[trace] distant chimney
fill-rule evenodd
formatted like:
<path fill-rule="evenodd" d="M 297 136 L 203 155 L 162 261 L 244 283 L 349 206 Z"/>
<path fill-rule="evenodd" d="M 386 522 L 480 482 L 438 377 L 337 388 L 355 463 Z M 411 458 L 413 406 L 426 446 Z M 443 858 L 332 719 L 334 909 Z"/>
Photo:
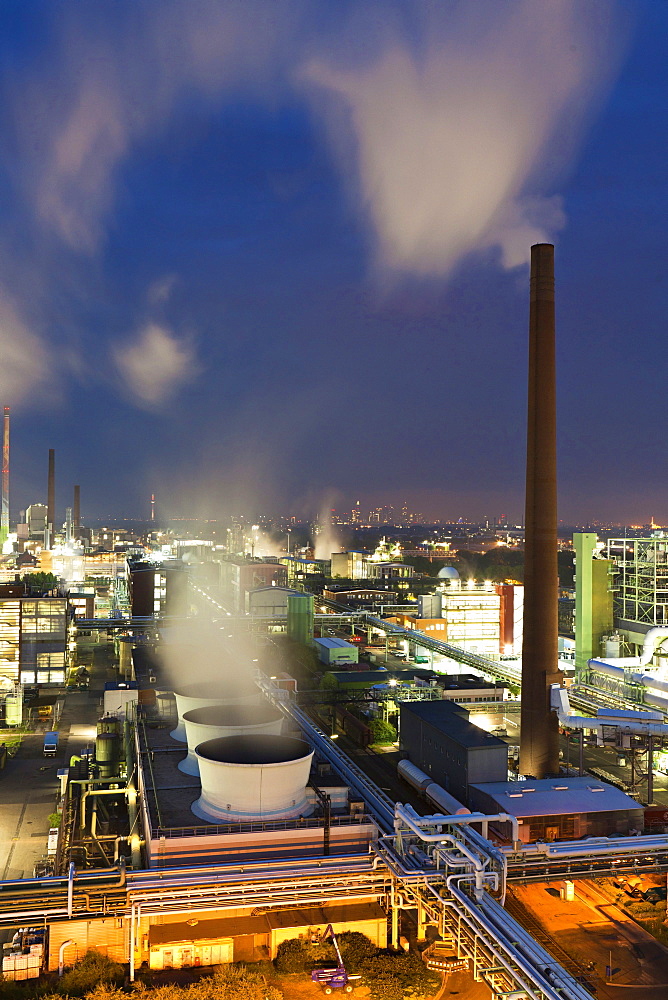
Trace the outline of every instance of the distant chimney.
<path fill-rule="evenodd" d="M 75 530 L 80 528 L 80 486 L 75 484 L 74 489 L 73 518 L 73 526 Z"/>
<path fill-rule="evenodd" d="M 4 406 L 3 431 L 2 458 L 1 510 L 0 513 L 0 541 L 4 541 L 7 537 L 9 532 L 9 470 L 10 448 L 10 407 Z"/>
<path fill-rule="evenodd" d="M 53 542 L 55 527 L 55 449 L 49 449 L 48 484 L 47 509 L 48 549 L 53 546 Z"/>
<path fill-rule="evenodd" d="M 556 380 L 555 347 L 554 248 L 551 244 L 537 244 L 531 249 L 527 449 L 525 528 L 524 597 L 520 755 L 520 773 L 538 779 L 559 773 L 558 721 L 550 706 L 550 684 L 561 683 L 562 675 L 558 667 L 557 485 L 556 472 Z"/>

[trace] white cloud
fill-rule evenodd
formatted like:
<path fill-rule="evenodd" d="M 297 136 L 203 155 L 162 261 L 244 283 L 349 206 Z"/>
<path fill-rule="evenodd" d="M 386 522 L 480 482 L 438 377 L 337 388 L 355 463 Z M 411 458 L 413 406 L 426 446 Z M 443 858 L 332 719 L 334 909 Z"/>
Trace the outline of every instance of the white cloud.
<path fill-rule="evenodd" d="M 187 339 L 180 339 L 163 327 L 151 322 L 141 330 L 135 342 L 114 348 L 113 354 L 116 365 L 128 391 L 138 405 L 150 409 L 158 407 L 174 395 L 181 386 L 195 378 L 199 370 L 193 346 Z"/>
<path fill-rule="evenodd" d="M 45 382 L 51 373 L 48 351 L 42 341 L 32 333 L 19 317 L 14 307 L 0 291 L 0 399 L 3 405 L 11 405 Z"/>

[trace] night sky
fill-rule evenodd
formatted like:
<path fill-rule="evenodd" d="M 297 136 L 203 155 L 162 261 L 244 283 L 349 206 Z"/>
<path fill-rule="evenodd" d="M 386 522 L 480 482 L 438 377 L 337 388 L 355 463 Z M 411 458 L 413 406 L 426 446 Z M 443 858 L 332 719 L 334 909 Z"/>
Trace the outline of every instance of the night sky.
<path fill-rule="evenodd" d="M 556 242 L 561 518 L 568 521 L 668 522 L 668 280 L 667 3 L 543 0 L 440 2 L 253 0 L 123 2 L 5 0 L 0 18 L 0 405 L 12 405 L 11 520 L 26 504 L 45 500 L 48 448 L 56 448 L 59 518 L 80 482 L 84 517 L 146 516 L 152 491 L 164 515 L 220 516 L 230 512 L 316 514 L 322 508 L 404 503 L 434 518 L 522 516 L 529 246 L 540 241 Z"/>

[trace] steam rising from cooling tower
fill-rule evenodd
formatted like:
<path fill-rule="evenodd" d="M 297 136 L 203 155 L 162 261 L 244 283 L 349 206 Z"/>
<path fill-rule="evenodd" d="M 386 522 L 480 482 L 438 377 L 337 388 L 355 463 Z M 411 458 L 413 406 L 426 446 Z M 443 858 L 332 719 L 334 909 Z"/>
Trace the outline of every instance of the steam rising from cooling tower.
<path fill-rule="evenodd" d="M 559 773 L 558 721 L 550 706 L 550 684 L 561 682 L 562 676 L 558 668 L 558 601 L 555 328 L 554 263 L 554 247 L 549 244 L 538 244 L 531 247 L 528 397 L 525 536 L 524 609 L 522 668 L 520 772 L 538 779 Z"/>

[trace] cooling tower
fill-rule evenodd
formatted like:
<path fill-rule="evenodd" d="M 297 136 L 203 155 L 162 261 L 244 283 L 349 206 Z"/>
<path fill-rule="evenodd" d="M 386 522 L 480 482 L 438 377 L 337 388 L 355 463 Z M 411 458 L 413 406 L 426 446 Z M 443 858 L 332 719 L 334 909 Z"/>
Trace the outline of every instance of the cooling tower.
<path fill-rule="evenodd" d="M 185 686 L 175 694 L 178 717 L 177 727 L 171 733 L 172 738 L 182 742 L 186 742 L 186 732 L 183 720 L 183 715 L 190 711 L 211 706 L 238 705 L 257 705 L 262 697 L 260 690 L 253 681 L 248 680 L 232 686 L 218 687 L 212 683 L 202 683 Z"/>
<path fill-rule="evenodd" d="M 256 736 L 271 735 L 280 735 L 282 726 L 283 714 L 266 700 L 257 705 L 211 705 L 186 712 L 183 717 L 188 747 L 188 756 L 177 765 L 183 773 L 199 776 L 198 760 L 194 750 L 197 746 L 211 740 L 242 735 Z"/>
<path fill-rule="evenodd" d="M 313 807 L 307 802 L 306 787 L 309 779 L 313 750 L 305 741 L 284 736 L 253 736 L 243 735 L 211 740 L 196 746 L 202 790 L 201 797 L 193 803 L 192 811 L 199 818 L 216 824 L 291 819 L 310 814 Z"/>

